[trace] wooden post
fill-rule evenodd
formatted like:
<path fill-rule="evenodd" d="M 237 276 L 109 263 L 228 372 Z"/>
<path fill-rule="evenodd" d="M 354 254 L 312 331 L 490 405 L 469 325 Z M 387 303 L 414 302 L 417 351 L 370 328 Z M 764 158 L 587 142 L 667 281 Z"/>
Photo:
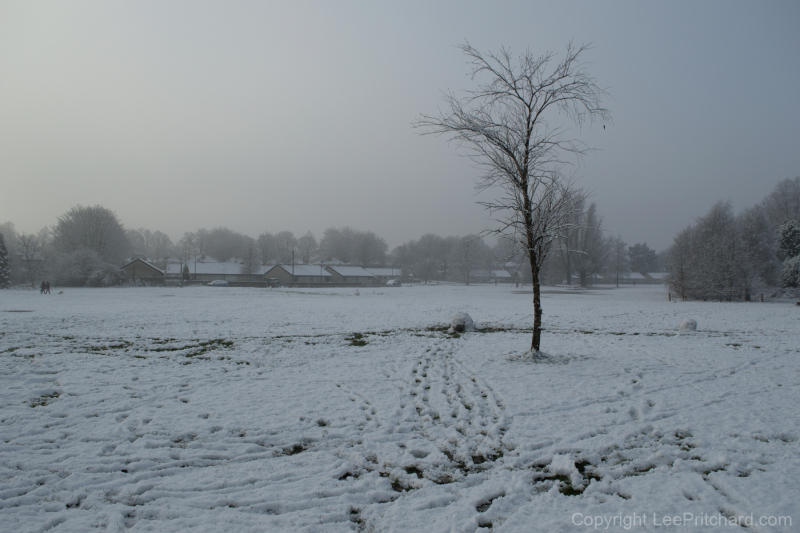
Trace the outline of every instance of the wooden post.
<path fill-rule="evenodd" d="M 671 301 L 671 293 L 668 293 L 668 300 Z"/>
<path fill-rule="evenodd" d="M 763 296 L 763 293 L 760 293 L 760 301 L 762 304 L 764 300 Z"/>

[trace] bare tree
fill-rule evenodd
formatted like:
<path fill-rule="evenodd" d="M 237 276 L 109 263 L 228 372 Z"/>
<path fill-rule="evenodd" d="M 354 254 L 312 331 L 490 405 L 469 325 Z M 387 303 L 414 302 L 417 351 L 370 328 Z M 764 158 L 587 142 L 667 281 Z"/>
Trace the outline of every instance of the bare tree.
<path fill-rule="evenodd" d="M 57 251 L 62 254 L 68 254 L 81 249 L 87 249 L 97 253 L 105 262 L 118 263 L 130 252 L 130 245 L 124 230 L 115 213 L 108 209 L 98 205 L 90 207 L 84 207 L 79 205 L 72 208 L 58 219 L 58 223 L 53 230 L 53 242 Z"/>
<path fill-rule="evenodd" d="M 197 254 L 202 255 L 206 254 L 209 243 L 209 239 L 210 231 L 204 228 L 201 228 L 194 233 L 195 239 L 196 244 Z"/>
<path fill-rule="evenodd" d="M 248 274 L 252 277 L 253 274 L 257 274 L 261 265 L 258 248 L 256 240 L 250 237 L 245 237 L 245 241 L 243 246 L 242 261 L 242 265 L 240 271 L 243 274 Z"/>
<path fill-rule="evenodd" d="M 319 244 L 319 248 L 322 255 L 327 258 L 336 258 L 346 263 L 353 259 L 357 232 L 353 228 L 346 226 L 341 228 L 330 227 L 325 230 L 322 240 Z"/>
<path fill-rule="evenodd" d="M 159 231 L 152 232 L 151 241 L 151 248 L 153 251 L 154 259 L 163 264 L 168 256 L 173 252 L 173 244 L 169 236 Z"/>
<path fill-rule="evenodd" d="M 788 178 L 778 183 L 772 193 L 763 200 L 763 204 L 774 228 L 776 228 L 785 221 L 791 220 L 800 223 L 800 177 Z"/>
<path fill-rule="evenodd" d="M 676 236 L 673 243 L 667 250 L 667 282 L 670 288 L 676 292 L 684 300 L 694 293 L 694 279 L 692 268 L 693 236 L 693 227 L 687 227 Z"/>
<path fill-rule="evenodd" d="M 392 259 L 392 264 L 399 267 L 401 270 L 400 274 L 402 278 L 408 278 L 413 272 L 412 268 L 415 260 L 414 253 L 414 241 L 408 241 L 394 248 L 391 253 Z"/>
<path fill-rule="evenodd" d="M 187 261 L 195 255 L 199 254 L 199 250 L 197 236 L 192 232 L 185 232 L 178 244 L 181 253 L 183 257 Z"/>
<path fill-rule="evenodd" d="M 489 77 L 461 99 L 450 92 L 444 96 L 447 109 L 436 116 L 423 115 L 415 125 L 429 134 L 445 134 L 455 141 L 484 172 L 476 187 L 481 190 L 497 187 L 504 193 L 497 200 L 480 203 L 499 218 L 499 227 L 491 233 L 512 235 L 529 260 L 532 275 L 534 318 L 531 351 L 539 352 L 540 346 L 542 309 L 540 295 L 539 272 L 553 242 L 567 221 L 574 192 L 572 179 L 559 171 L 567 164 L 566 156 L 580 157 L 590 150 L 585 144 L 565 136 L 568 126 L 610 120 L 609 111 L 600 105 L 606 93 L 587 72 L 582 56 L 590 47 L 568 44 L 564 58 L 558 62 L 554 51 L 538 57 L 527 51 L 514 60 L 510 51 L 504 48 L 498 53 L 483 54 L 467 43 L 460 47 L 470 60 L 472 78 Z"/>
<path fill-rule="evenodd" d="M 298 250 L 300 253 L 303 264 L 309 264 L 312 256 L 317 251 L 317 242 L 312 232 L 308 231 L 304 236 L 299 238 L 297 241 Z"/>
<path fill-rule="evenodd" d="M 43 241 L 35 235 L 22 233 L 17 238 L 17 252 L 22 262 L 26 276 L 31 284 L 31 288 L 35 288 L 35 283 L 38 278 L 43 267 L 44 259 L 42 252 L 43 246 Z"/>
<path fill-rule="evenodd" d="M 256 243 L 261 265 L 267 265 L 275 257 L 277 248 L 274 236 L 268 232 L 264 232 L 258 236 Z"/>
<path fill-rule="evenodd" d="M 281 231 L 275 235 L 275 240 L 277 247 L 277 254 L 280 262 L 286 264 L 294 260 L 294 251 L 297 245 L 297 239 L 291 231 Z"/>
<path fill-rule="evenodd" d="M 727 301 L 742 299 L 749 300 L 756 289 L 764 285 L 762 263 L 764 252 L 760 246 L 762 238 L 753 233 L 761 226 L 766 225 L 764 221 L 753 220 L 750 212 L 735 218 L 730 202 L 720 201 L 711 208 L 707 215 L 698 219 L 696 223 L 679 233 L 668 252 L 668 281 L 670 288 L 684 298 Z"/>
<path fill-rule="evenodd" d="M 490 254 L 488 248 L 478 235 L 467 235 L 461 239 L 459 244 L 453 253 L 455 266 L 458 273 L 459 280 L 464 282 L 466 285 L 470 285 L 472 273 L 477 269 L 484 269 L 488 266 L 488 257 Z"/>
<path fill-rule="evenodd" d="M 131 250 L 133 254 L 139 254 L 146 255 L 146 248 L 147 248 L 144 237 L 140 232 L 141 230 L 129 229 L 124 232 L 131 246 Z"/>
<path fill-rule="evenodd" d="M 416 241 L 411 241 L 413 258 L 413 271 L 416 277 L 420 278 L 426 283 L 439 277 L 440 251 L 442 247 L 442 238 L 435 234 L 430 233 L 422 236 Z"/>
<path fill-rule="evenodd" d="M 154 242 L 154 234 L 148 229 L 140 228 L 136 231 L 140 234 L 143 244 L 143 250 L 137 252 L 144 254 L 148 258 L 152 255 Z"/>
<path fill-rule="evenodd" d="M 576 263 L 579 258 L 578 256 L 581 252 L 580 247 L 581 233 L 580 229 L 585 225 L 584 217 L 585 195 L 576 193 L 573 197 L 573 204 L 567 208 L 569 212 L 565 227 L 559 234 L 555 243 L 558 251 L 557 260 L 558 266 L 563 273 L 563 278 L 567 285 L 571 285 L 573 275 L 576 271 Z"/>
<path fill-rule="evenodd" d="M 225 227 L 215 227 L 205 237 L 205 252 L 220 261 L 225 262 L 235 258 L 240 258 L 244 255 L 245 251 L 247 237 L 242 234 Z M 196 233 L 199 235 L 200 231 Z"/>
<path fill-rule="evenodd" d="M 356 231 L 355 244 L 353 251 L 356 260 L 363 268 L 377 264 L 379 265 L 384 263 L 388 246 L 385 240 L 379 237 L 374 233 L 370 231 Z"/>
<path fill-rule="evenodd" d="M 602 229 L 602 217 L 598 215 L 595 203 L 591 203 L 587 209 L 580 214 L 580 224 L 572 230 L 577 236 L 577 249 L 575 253 L 574 267 L 579 277 L 581 286 L 585 288 L 594 276 L 602 272 L 607 264 L 610 252 L 609 240 L 604 237 Z"/>
<path fill-rule="evenodd" d="M 619 281 L 620 275 L 624 275 L 630 272 L 629 262 L 627 248 L 627 244 L 623 241 L 621 236 L 619 236 L 610 239 L 610 253 L 609 270 L 615 277 L 617 287 L 619 287 Z"/>

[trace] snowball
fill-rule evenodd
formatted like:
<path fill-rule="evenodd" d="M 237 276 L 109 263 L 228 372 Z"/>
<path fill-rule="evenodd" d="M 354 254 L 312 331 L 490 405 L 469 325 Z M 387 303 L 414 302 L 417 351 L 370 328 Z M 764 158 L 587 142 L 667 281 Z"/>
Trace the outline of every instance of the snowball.
<path fill-rule="evenodd" d="M 697 327 L 697 322 L 693 319 L 684 319 L 680 324 L 679 329 L 682 331 L 696 331 Z"/>
<path fill-rule="evenodd" d="M 474 331 L 474 325 L 473 320 L 467 313 L 459 312 L 452 317 L 451 322 L 451 329 L 457 332 Z"/>

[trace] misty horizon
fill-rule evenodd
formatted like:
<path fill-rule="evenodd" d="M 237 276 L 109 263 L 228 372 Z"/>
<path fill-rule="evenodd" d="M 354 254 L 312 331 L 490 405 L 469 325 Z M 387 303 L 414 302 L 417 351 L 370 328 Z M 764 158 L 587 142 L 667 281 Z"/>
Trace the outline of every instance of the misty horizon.
<path fill-rule="evenodd" d="M 488 214 L 475 202 L 492 198 L 493 190 L 477 194 L 473 186 L 480 173 L 443 138 L 418 135 L 411 124 L 442 106 L 441 92 L 473 89 L 464 55 L 454 46 L 468 42 L 480 49 L 562 53 L 569 40 L 591 44 L 588 69 L 608 92 L 612 123 L 572 132 L 595 151 L 569 169 L 597 203 L 607 233 L 663 251 L 680 231 L 720 200 L 730 200 L 736 211 L 756 204 L 781 181 L 800 174 L 800 106 L 793 94 L 800 81 L 797 5 L 717 2 L 640 5 L 628 2 L 477 5 L 458 11 L 442 4 L 378 5 L 356 2 L 339 5 L 281 5 L 111 4 L 84 2 L 65 5 L 7 2 L 0 7 L 0 64 L 8 75 L 0 79 L 2 128 L 0 222 L 13 222 L 19 232 L 35 233 L 75 205 L 101 205 L 115 212 L 126 228 L 166 232 L 176 243 L 185 232 L 222 226 L 250 236 L 283 230 L 320 236 L 328 226 L 374 231 L 393 247 L 429 232 L 444 235 L 475 234 L 491 226 Z"/>

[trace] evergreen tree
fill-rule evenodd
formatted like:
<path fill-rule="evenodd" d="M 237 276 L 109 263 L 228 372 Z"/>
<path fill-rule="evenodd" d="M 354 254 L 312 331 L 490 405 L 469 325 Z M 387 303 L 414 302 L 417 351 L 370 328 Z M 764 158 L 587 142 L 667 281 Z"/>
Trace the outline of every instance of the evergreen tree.
<path fill-rule="evenodd" d="M 3 234 L 0 234 L 0 289 L 9 288 L 11 284 L 10 279 L 9 254 L 5 245 Z"/>
<path fill-rule="evenodd" d="M 181 279 L 185 281 L 191 279 L 189 268 L 188 264 L 184 264 L 183 267 L 182 272 Z"/>

